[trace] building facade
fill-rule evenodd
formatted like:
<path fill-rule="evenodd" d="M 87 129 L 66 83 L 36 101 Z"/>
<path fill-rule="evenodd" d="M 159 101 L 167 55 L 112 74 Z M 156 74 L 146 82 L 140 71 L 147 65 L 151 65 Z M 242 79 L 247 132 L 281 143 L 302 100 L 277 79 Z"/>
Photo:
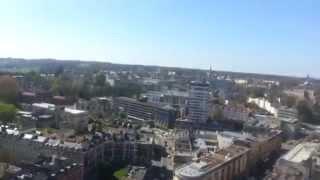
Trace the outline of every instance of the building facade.
<path fill-rule="evenodd" d="M 233 145 L 227 148 L 219 150 L 214 153 L 208 153 L 198 157 L 195 161 L 185 165 L 175 170 L 174 180 L 231 180 L 244 178 L 246 175 L 248 159 L 248 155 L 249 149 L 239 146 Z"/>
<path fill-rule="evenodd" d="M 188 105 L 188 119 L 194 122 L 199 123 L 206 123 L 208 119 L 208 110 L 209 90 L 209 84 L 205 82 L 200 82 L 192 81 L 190 84 L 189 94 Z"/>
<path fill-rule="evenodd" d="M 140 102 L 134 99 L 125 97 L 119 97 L 114 99 L 114 106 L 117 110 L 121 110 L 127 113 L 128 114 L 128 118 L 135 120 L 146 121 L 154 121 L 156 126 L 171 128 L 174 126 L 176 118 L 177 118 L 177 112 L 175 109 L 168 105 L 162 105 L 151 103 Z"/>
<path fill-rule="evenodd" d="M 320 160 L 319 153 L 320 147 L 319 143 L 304 142 L 304 143 L 299 144 L 288 152 L 288 153 L 281 157 L 276 164 L 271 174 L 264 179 L 267 180 L 289 180 L 287 179 L 294 180 L 315 180 L 319 179 L 319 175 Z"/>

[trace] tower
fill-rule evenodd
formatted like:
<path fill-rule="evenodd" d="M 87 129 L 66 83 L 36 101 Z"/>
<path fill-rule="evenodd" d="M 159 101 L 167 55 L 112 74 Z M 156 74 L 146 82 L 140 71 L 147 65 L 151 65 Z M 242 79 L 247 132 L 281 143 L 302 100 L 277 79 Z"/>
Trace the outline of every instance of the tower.
<path fill-rule="evenodd" d="M 209 90 L 209 85 L 207 82 L 193 81 L 190 83 L 189 96 L 188 107 L 189 111 L 188 115 L 188 119 L 194 122 L 199 123 L 206 123 L 206 122 L 208 118 L 208 110 Z"/>

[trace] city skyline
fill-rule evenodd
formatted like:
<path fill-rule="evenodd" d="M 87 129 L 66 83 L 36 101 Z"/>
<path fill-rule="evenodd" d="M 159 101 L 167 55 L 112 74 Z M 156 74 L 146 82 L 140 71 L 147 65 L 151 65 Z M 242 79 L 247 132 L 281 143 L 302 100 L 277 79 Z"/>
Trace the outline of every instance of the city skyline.
<path fill-rule="evenodd" d="M 190 1 L 109 1 L 90 2 L 82 1 L 61 1 L 47 2 L 32 0 L 34 1 L 0 1 L 0 20 L 1 24 L 0 35 L 0 57 L 69 59 L 80 60 L 94 60 L 113 63 L 153 65 L 207 69 L 212 65 L 214 69 L 229 71 L 304 76 L 308 74 L 314 77 L 320 77 L 316 67 L 320 65 L 318 48 L 320 40 L 320 26 L 316 23 L 320 16 L 319 7 L 320 3 L 315 1 L 270 1 L 266 2 L 258 1 L 226 1 L 222 2 L 208 1 L 195 2 Z"/>

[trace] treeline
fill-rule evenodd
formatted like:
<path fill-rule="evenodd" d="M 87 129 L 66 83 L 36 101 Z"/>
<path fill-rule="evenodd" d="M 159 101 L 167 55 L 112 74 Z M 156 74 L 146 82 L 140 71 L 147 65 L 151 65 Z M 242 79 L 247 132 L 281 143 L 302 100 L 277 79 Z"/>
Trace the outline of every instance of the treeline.
<path fill-rule="evenodd" d="M 18 102 L 18 97 L 19 89 L 17 81 L 13 78 L 9 76 L 3 75 L 1 75 L 0 78 L 0 122 L 3 123 L 10 123 L 14 121 L 16 116 L 16 112 L 17 110 L 16 106 Z"/>
<path fill-rule="evenodd" d="M 93 74 L 89 73 L 86 73 L 80 76 L 78 75 L 63 73 L 63 69 L 56 72 L 54 77 L 41 77 L 39 73 L 34 72 L 30 72 L 25 75 L 26 89 L 35 89 L 35 87 L 41 89 L 49 90 L 55 95 L 77 98 L 90 99 L 91 97 L 108 96 L 119 96 L 134 97 L 139 96 L 142 91 L 142 86 L 136 82 L 125 80 L 116 81 L 114 85 L 111 86 L 110 84 L 106 82 L 106 76 L 102 73 Z"/>

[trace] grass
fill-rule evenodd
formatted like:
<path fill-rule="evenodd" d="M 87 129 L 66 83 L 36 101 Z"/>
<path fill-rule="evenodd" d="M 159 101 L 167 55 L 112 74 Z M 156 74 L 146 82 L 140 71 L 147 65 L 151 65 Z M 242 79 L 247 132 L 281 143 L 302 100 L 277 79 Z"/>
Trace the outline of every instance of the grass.
<path fill-rule="evenodd" d="M 125 179 L 127 177 L 128 173 L 128 169 L 127 168 L 123 168 L 117 171 L 113 174 L 116 179 L 121 180 Z"/>

